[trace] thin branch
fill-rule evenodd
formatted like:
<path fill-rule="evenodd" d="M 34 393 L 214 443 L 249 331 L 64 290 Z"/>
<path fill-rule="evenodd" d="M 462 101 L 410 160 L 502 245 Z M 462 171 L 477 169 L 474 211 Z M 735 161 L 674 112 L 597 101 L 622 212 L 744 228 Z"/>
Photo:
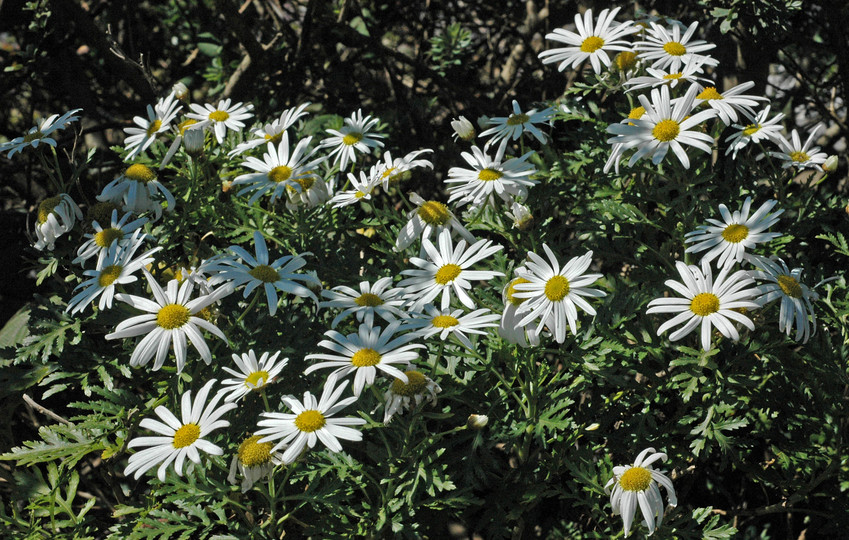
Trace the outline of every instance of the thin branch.
<path fill-rule="evenodd" d="M 26 404 L 40 413 L 49 417 L 59 422 L 63 423 L 67 425 L 72 425 L 72 423 L 66 419 L 38 403 L 32 398 L 27 394 L 22 394 L 22 397 Z"/>

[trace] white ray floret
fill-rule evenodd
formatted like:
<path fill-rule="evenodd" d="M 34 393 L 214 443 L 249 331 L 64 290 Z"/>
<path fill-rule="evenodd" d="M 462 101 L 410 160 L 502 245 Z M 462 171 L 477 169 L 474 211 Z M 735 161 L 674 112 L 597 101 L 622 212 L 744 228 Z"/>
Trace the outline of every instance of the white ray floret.
<path fill-rule="evenodd" d="M 327 158 L 334 157 L 334 164 L 338 163 L 340 170 L 346 169 L 348 163 L 356 163 L 358 153 L 370 154 L 372 149 L 385 146 L 382 141 L 376 140 L 384 137 L 384 135 L 370 131 L 377 125 L 380 120 L 369 115 L 363 117 L 361 109 L 344 119 L 344 125 L 340 130 L 328 129 L 327 131 L 331 136 L 321 142 L 321 148 L 332 148 Z"/>
<path fill-rule="evenodd" d="M 675 71 L 679 70 L 681 65 L 694 59 L 699 60 L 708 65 L 714 66 L 718 65 L 718 61 L 707 55 L 698 54 L 716 48 L 716 45 L 702 40 L 693 40 L 692 38 L 698 26 L 698 22 L 693 22 L 682 36 L 680 27 L 676 25 L 665 27 L 651 21 L 645 37 L 645 41 L 636 42 L 634 46 L 642 60 L 653 61 L 652 67 L 659 69 L 670 67 Z"/>
<path fill-rule="evenodd" d="M 808 168 L 822 171 L 822 165 L 828 157 L 827 153 L 820 151 L 820 146 L 813 146 L 816 139 L 825 128 L 824 124 L 820 123 L 815 127 L 806 140 L 804 144 L 801 143 L 801 139 L 796 129 L 793 129 L 791 133 L 791 140 L 789 141 L 781 135 L 778 141 L 781 151 L 779 152 L 767 152 L 770 156 L 775 157 L 781 160 L 783 168 L 795 167 L 800 168 Z"/>
<path fill-rule="evenodd" d="M 116 244 L 126 247 L 133 242 L 134 234 L 149 220 L 145 218 L 139 218 L 129 222 L 132 213 L 126 213 L 118 220 L 118 209 L 112 211 L 110 223 L 104 223 L 105 227 L 95 220 L 91 222 L 94 231 L 83 236 L 88 239 L 77 249 L 77 257 L 71 262 L 84 265 L 87 260 L 97 255 L 97 266 L 105 256 L 109 247 Z M 152 238 L 147 234 L 140 234 L 139 238 L 146 240 Z"/>
<path fill-rule="evenodd" d="M 227 154 L 231 157 L 245 152 L 254 148 L 268 144 L 279 144 L 289 127 L 293 126 L 299 119 L 307 115 L 306 109 L 311 103 L 307 102 L 297 106 L 283 111 L 278 119 L 261 127 L 253 129 L 251 132 L 253 138 L 239 144 Z"/>
<path fill-rule="evenodd" d="M 233 180 L 233 185 L 241 187 L 238 196 L 254 191 L 247 203 L 251 205 L 266 194 L 271 193 L 270 202 L 274 202 L 280 197 L 285 196 L 288 189 L 300 191 L 304 185 L 310 184 L 321 178 L 313 171 L 326 159 L 322 157 L 314 158 L 315 152 L 308 148 L 312 138 L 307 137 L 299 141 L 295 148 L 290 151 L 288 132 L 284 132 L 281 139 L 277 145 L 271 142 L 267 143 L 267 150 L 261 160 L 254 157 L 247 157 L 242 166 L 256 172 L 240 175 Z"/>
<path fill-rule="evenodd" d="M 33 247 L 40 251 L 45 249 L 53 250 L 55 242 L 59 237 L 72 230 L 77 220 L 82 219 L 83 215 L 79 207 L 66 192 L 56 196 L 45 199 L 39 204 L 35 227 L 36 241 Z"/>
<path fill-rule="evenodd" d="M 233 354 L 232 359 L 238 368 L 238 372 L 224 365 L 223 370 L 235 377 L 222 381 L 223 388 L 218 391 L 226 395 L 225 402 L 237 402 L 247 395 L 252 391 L 260 391 L 275 378 L 288 363 L 288 357 L 277 362 L 280 351 L 274 353 L 264 352 L 258 359 L 254 350 L 250 349 L 247 353 Z"/>
<path fill-rule="evenodd" d="M 614 514 L 622 515 L 625 538 L 629 535 L 637 508 L 639 508 L 643 517 L 643 522 L 650 536 L 662 523 L 665 506 L 658 486 L 663 486 L 667 494 L 668 506 L 677 507 L 677 497 L 671 480 L 661 471 L 655 470 L 651 465 L 660 459 L 664 461 L 668 458 L 665 453 L 655 452 L 654 448 L 647 448 L 638 455 L 633 465 L 613 467 L 613 476 L 605 486 L 605 492 L 609 495 Z"/>
<path fill-rule="evenodd" d="M 428 304 L 423 312 L 415 314 L 402 322 L 404 330 L 410 330 L 426 339 L 437 334 L 440 340 L 444 341 L 453 335 L 461 344 L 471 350 L 476 349 L 466 334 L 486 335 L 489 328 L 496 328 L 501 317 L 498 313 L 491 313 L 488 308 L 482 308 L 466 313 L 461 309 L 452 310 L 448 309 L 439 310 L 435 306 Z"/>
<path fill-rule="evenodd" d="M 424 401 L 429 401 L 432 405 L 436 405 L 437 395 L 441 391 L 441 387 L 427 376 L 408 365 L 404 372 L 407 378 L 406 382 L 398 378 L 394 379 L 384 394 L 385 405 L 383 423 L 388 424 L 396 414 L 401 415 L 404 411 L 418 406 Z"/>
<path fill-rule="evenodd" d="M 16 153 L 20 152 L 27 147 L 37 148 L 41 143 L 54 147 L 57 145 L 56 141 L 52 135 L 80 117 L 74 115 L 83 109 L 74 109 L 61 115 L 55 114 L 41 121 L 35 126 L 29 129 L 25 135 L 13 139 L 5 143 L 0 144 L 0 152 L 8 152 L 7 157 L 10 158 Z"/>
<path fill-rule="evenodd" d="M 472 146 L 471 153 L 464 152 L 460 155 L 472 168 L 451 167 L 444 183 L 449 184 L 449 204 L 455 202 L 459 205 L 470 204 L 475 207 L 484 204 L 495 204 L 492 195 L 496 195 L 506 202 L 512 203 L 514 198 L 525 199 L 528 189 L 539 182 L 530 178 L 536 171 L 533 165 L 526 161 L 534 152 L 529 152 L 520 157 L 504 160 L 504 153 L 507 147 L 502 145 L 498 149 L 494 158 L 476 146 Z"/>
<path fill-rule="evenodd" d="M 129 135 L 124 139 L 125 150 L 130 152 L 126 159 L 130 160 L 134 159 L 140 154 L 146 151 L 149 146 L 155 141 L 157 135 L 166 131 L 170 128 L 170 124 L 182 107 L 175 97 L 173 90 L 169 95 L 161 99 L 153 106 L 147 104 L 147 118 L 136 116 L 133 120 L 137 127 L 124 128 L 123 131 Z"/>
<path fill-rule="evenodd" d="M 410 193 L 410 201 L 417 207 L 408 214 L 407 224 L 399 231 L 394 250 L 399 251 L 408 247 L 416 241 L 420 239 L 430 238 L 432 234 L 438 235 L 443 230 L 453 230 L 469 243 L 475 243 L 475 238 L 462 224 L 445 204 L 434 200 L 426 201 L 416 193 Z"/>
<path fill-rule="evenodd" d="M 254 107 L 250 104 L 236 103 L 231 105 L 231 98 L 219 101 L 218 105 L 204 104 L 189 104 L 192 112 L 187 114 L 186 117 L 199 121 L 192 129 L 211 128 L 219 144 L 223 143 L 227 130 L 238 131 L 245 127 L 244 121 L 254 116 L 251 111 Z"/>
<path fill-rule="evenodd" d="M 780 123 L 784 117 L 784 113 L 778 113 L 773 117 L 769 119 L 770 105 L 767 105 L 764 109 L 751 116 L 744 112 L 744 116 L 746 116 L 750 123 L 746 124 L 733 124 L 732 128 L 737 130 L 725 139 L 729 145 L 726 151 L 726 155 L 732 153 L 735 159 L 738 152 L 750 143 L 759 144 L 765 141 L 769 140 L 777 144 L 780 142 L 783 127 Z"/>
<path fill-rule="evenodd" d="M 403 288 L 391 288 L 393 280 L 391 277 L 384 277 L 379 279 L 372 284 L 367 281 L 359 282 L 359 292 L 347 286 L 337 286 L 330 290 L 322 290 L 321 295 L 329 300 L 320 302 L 320 308 L 343 308 L 343 311 L 334 318 L 330 328 L 334 328 L 349 315 L 354 314 L 358 322 L 362 322 L 369 327 L 373 326 L 375 314 L 390 324 L 398 319 L 407 317 L 407 313 L 402 309 L 406 302 L 403 298 Z"/>
<path fill-rule="evenodd" d="M 512 100 L 512 107 L 513 111 L 509 116 L 488 118 L 487 123 L 491 127 L 481 133 L 479 137 L 491 136 L 484 146 L 485 149 L 502 140 L 502 146 L 511 140 L 518 140 L 524 133 L 528 133 L 538 140 L 541 144 L 547 144 L 547 135 L 540 130 L 535 124 L 550 123 L 554 113 L 554 108 L 549 107 L 539 111 L 532 109 L 526 112 L 522 112 L 521 108 L 516 100 Z"/>

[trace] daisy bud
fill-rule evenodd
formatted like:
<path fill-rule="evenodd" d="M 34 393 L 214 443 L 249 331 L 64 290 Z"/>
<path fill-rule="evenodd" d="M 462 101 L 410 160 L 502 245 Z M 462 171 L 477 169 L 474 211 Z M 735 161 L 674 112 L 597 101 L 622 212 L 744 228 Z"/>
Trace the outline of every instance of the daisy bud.
<path fill-rule="evenodd" d="M 182 101 L 188 100 L 189 96 L 189 89 L 183 82 L 178 82 L 173 85 L 172 90 L 177 98 Z"/>
<path fill-rule="evenodd" d="M 474 128 L 470 121 L 463 116 L 460 116 L 459 119 L 451 121 L 451 125 L 455 132 L 455 136 L 467 141 L 472 141 L 476 138 L 476 133 Z"/>
<path fill-rule="evenodd" d="M 199 157 L 203 153 L 205 133 L 203 129 L 187 129 L 183 136 L 183 142 L 185 150 L 189 155 L 195 158 Z"/>
<path fill-rule="evenodd" d="M 828 172 L 833 172 L 837 169 L 838 163 L 838 157 L 835 155 L 830 155 L 822 165 L 823 171 Z"/>
<path fill-rule="evenodd" d="M 506 214 L 513 220 L 513 227 L 518 229 L 523 232 L 531 229 L 534 224 L 534 219 L 528 207 L 516 202 L 514 202 L 511 207 L 511 212 Z"/>
<path fill-rule="evenodd" d="M 488 423 L 488 416 L 485 415 L 471 414 L 467 421 L 467 425 L 470 429 L 475 430 L 480 430 L 484 428 Z"/>

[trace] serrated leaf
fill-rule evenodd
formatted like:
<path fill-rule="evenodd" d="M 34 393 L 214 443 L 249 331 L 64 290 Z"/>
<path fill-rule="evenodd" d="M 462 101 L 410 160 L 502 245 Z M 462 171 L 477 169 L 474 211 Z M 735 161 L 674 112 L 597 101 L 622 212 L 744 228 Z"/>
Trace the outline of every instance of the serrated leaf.
<path fill-rule="evenodd" d="M 42 426 L 39 431 L 42 441 L 26 441 L 23 446 L 13 448 L 10 452 L 0 455 L 0 461 L 16 461 L 19 466 L 28 466 L 34 464 L 61 460 L 63 467 L 71 468 L 86 455 L 94 451 L 102 450 L 106 445 L 87 430 L 82 430 L 72 425 L 57 424 L 49 426 Z"/>

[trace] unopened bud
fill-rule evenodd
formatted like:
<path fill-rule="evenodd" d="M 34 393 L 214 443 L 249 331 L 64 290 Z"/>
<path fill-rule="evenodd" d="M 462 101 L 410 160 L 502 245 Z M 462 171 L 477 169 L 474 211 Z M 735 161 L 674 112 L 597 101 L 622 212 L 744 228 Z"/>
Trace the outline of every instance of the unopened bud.
<path fill-rule="evenodd" d="M 517 202 L 513 202 L 510 212 L 506 214 L 513 220 L 513 226 L 523 232 L 529 230 L 533 227 L 534 221 L 533 215 L 530 212 L 529 208 Z"/>
<path fill-rule="evenodd" d="M 203 129 L 187 129 L 183 135 L 183 142 L 185 150 L 191 157 L 198 157 L 203 153 L 204 145 L 205 133 Z"/>
<path fill-rule="evenodd" d="M 172 90 L 175 94 L 175 97 L 183 102 L 189 98 L 189 89 L 183 82 L 178 82 L 173 85 Z"/>
<path fill-rule="evenodd" d="M 488 416 L 485 415 L 471 414 L 467 421 L 467 425 L 470 429 L 475 430 L 480 430 L 484 428 L 488 423 Z"/>
<path fill-rule="evenodd" d="M 833 172 L 837 169 L 838 165 L 838 157 L 835 155 L 830 155 L 822 165 L 822 169 L 826 172 Z"/>
<path fill-rule="evenodd" d="M 455 136 L 467 141 L 472 141 L 476 138 L 476 133 L 474 128 L 470 121 L 463 116 L 460 116 L 459 119 L 453 120 L 451 121 L 451 125 L 455 133 Z"/>

